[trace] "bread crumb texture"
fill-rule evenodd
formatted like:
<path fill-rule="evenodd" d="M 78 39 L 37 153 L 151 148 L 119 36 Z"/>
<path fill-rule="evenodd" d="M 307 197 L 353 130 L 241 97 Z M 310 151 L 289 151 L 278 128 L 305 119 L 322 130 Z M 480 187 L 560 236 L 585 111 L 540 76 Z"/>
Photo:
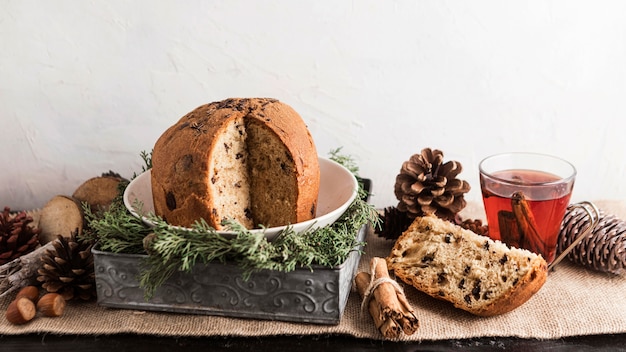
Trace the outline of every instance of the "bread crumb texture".
<path fill-rule="evenodd" d="M 547 265 L 541 256 L 523 249 L 511 248 L 500 242 L 464 229 L 450 222 L 431 216 L 416 219 L 397 241 L 387 259 L 389 268 L 403 281 L 436 298 L 449 301 L 457 307 L 478 315 L 493 315 L 512 310 L 526 301 L 542 286 L 546 278 Z"/>

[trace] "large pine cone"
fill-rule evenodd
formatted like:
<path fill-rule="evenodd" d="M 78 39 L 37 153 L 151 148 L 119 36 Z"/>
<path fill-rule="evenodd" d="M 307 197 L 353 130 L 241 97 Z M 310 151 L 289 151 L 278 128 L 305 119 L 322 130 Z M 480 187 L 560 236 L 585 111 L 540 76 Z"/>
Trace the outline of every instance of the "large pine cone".
<path fill-rule="evenodd" d="M 67 300 L 75 299 L 88 300 L 96 297 L 94 266 L 93 256 L 91 250 L 93 243 L 86 241 L 77 241 L 75 232 L 68 238 L 59 235 L 53 243 L 54 249 L 46 251 L 42 258 L 42 266 L 38 271 L 38 275 L 37 280 L 42 283 L 42 287 L 49 292 L 55 292 L 60 294 Z"/>
<path fill-rule="evenodd" d="M 9 207 L 5 207 L 3 212 L 0 215 L 0 265 L 3 265 L 25 254 L 32 252 L 39 244 L 39 237 L 40 229 L 29 225 L 33 222 L 33 218 L 22 212 L 12 215 Z"/>
<path fill-rule="evenodd" d="M 566 257 L 573 262 L 598 271 L 611 273 L 619 275 L 626 275 L 626 220 L 623 220 L 612 214 L 607 214 L 600 210 L 600 216 L 597 224 L 593 231 L 580 241 Z M 587 229 L 590 224 L 590 218 L 582 208 L 570 207 L 566 212 L 560 230 L 557 250 L 559 254 L 569 247 L 581 233 Z"/>
<path fill-rule="evenodd" d="M 408 161 L 404 162 L 399 173 L 396 178 L 394 192 L 399 202 L 397 208 L 401 211 L 405 211 L 409 217 L 413 218 L 426 215 L 433 214 L 443 219 L 450 220 L 467 205 L 463 195 L 471 189 L 468 182 L 455 178 L 462 170 L 461 163 L 454 161 L 443 162 L 443 154 L 440 150 L 425 148 L 418 154 L 413 155 Z"/>

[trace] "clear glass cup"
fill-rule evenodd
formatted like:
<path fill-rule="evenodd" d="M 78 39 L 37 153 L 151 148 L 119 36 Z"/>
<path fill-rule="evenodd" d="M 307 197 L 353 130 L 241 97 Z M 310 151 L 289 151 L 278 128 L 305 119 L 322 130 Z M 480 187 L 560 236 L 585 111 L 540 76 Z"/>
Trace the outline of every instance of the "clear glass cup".
<path fill-rule="evenodd" d="M 560 226 L 570 201 L 576 175 L 576 168 L 570 163 L 557 157 L 543 154 L 519 152 L 493 155 L 482 160 L 479 165 L 481 191 L 487 219 L 489 237 L 515 247 L 527 249 L 542 255 L 548 264 L 555 260 Z"/>

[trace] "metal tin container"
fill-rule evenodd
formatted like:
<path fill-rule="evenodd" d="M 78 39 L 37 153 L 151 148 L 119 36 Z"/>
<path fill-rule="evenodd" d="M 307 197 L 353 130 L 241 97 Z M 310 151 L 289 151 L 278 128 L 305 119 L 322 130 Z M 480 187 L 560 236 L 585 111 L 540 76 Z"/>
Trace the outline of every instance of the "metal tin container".
<path fill-rule="evenodd" d="M 299 268 L 290 272 L 264 270 L 253 273 L 249 278 L 244 279 L 240 268 L 234 263 L 213 263 L 196 265 L 190 273 L 177 272 L 158 288 L 152 298 L 147 301 L 144 297 L 144 290 L 139 286 L 140 262 L 144 255 L 118 254 L 93 249 L 98 302 L 102 306 L 127 309 L 213 315 L 246 318 L 326 324 L 339 324 L 351 289 L 353 278 L 357 270 L 362 248 L 358 248 L 350 254 L 345 262 L 334 268 L 315 266 L 308 268 Z M 366 226 L 357 233 L 357 241 L 363 241 L 366 233 Z"/>

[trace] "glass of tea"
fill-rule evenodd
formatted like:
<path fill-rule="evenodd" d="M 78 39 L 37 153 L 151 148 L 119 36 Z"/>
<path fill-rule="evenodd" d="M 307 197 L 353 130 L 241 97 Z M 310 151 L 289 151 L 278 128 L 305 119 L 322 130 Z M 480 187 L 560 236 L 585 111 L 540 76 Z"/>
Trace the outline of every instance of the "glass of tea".
<path fill-rule="evenodd" d="M 519 152 L 493 155 L 482 160 L 479 165 L 481 191 L 486 214 L 490 237 L 495 240 L 499 240 L 511 246 L 527 249 L 542 255 L 549 265 L 555 258 L 560 226 L 570 201 L 577 169 L 570 163 L 557 157 L 543 154 Z"/>

